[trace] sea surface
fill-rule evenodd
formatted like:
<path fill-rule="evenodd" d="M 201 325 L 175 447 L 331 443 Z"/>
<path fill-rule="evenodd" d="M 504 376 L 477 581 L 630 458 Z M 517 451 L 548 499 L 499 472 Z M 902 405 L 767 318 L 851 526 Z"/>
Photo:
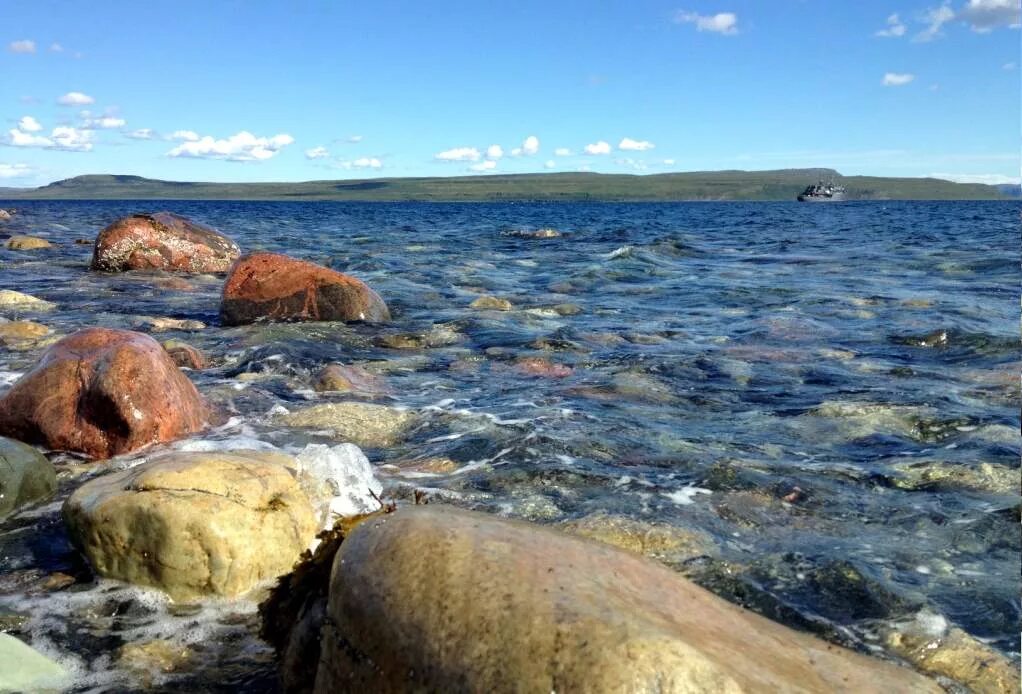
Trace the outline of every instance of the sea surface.
<path fill-rule="evenodd" d="M 153 315 L 201 321 L 205 329 L 155 335 L 185 340 L 212 356 L 213 368 L 188 374 L 228 420 L 183 445 L 227 448 L 260 445 L 295 451 L 326 436 L 274 424 L 275 412 L 347 397 L 314 392 L 313 376 L 327 362 L 361 365 L 379 377 L 375 402 L 416 410 L 422 423 L 394 448 L 365 450 L 391 498 L 407 500 L 419 489 L 433 500 L 551 525 L 613 515 L 676 529 L 692 541 L 663 551 L 662 560 L 720 595 L 786 623 L 860 650 L 884 655 L 882 633 L 893 624 L 918 617 L 941 618 L 1017 660 L 1020 622 L 1019 436 L 1019 202 L 557 204 L 105 201 L 0 201 L 19 210 L 0 235 L 29 233 L 59 244 L 49 251 L 0 251 L 0 289 L 14 289 L 57 303 L 51 312 L 23 315 L 65 334 L 87 326 L 134 327 Z M 0 522 L 0 614 L 19 613 L 15 633 L 74 670 L 80 691 L 123 691 L 147 684 L 159 691 L 277 691 L 272 653 L 256 636 L 255 602 L 242 600 L 173 606 L 157 593 L 94 578 L 69 543 L 60 518 L 60 502 L 89 476 L 133 462 L 132 457 L 94 465 L 53 453 L 61 481 L 58 497 Z M 190 290 L 167 288 L 167 275 L 89 273 L 90 243 L 101 228 L 125 214 L 165 209 L 213 225 L 249 250 L 269 249 L 327 265 L 368 282 L 394 313 L 389 325 L 285 324 L 222 328 L 217 321 L 222 276 L 189 277 Z M 120 656 L 124 645 L 163 639 L 189 653 L 172 674 L 133 671 Z M 0 392 L 34 364 L 42 350 L 0 351 Z M 509 312 L 469 308 L 483 294 L 510 300 Z M 41 586 L 58 571 L 77 580 L 58 590 Z M 531 238 L 525 233 L 548 227 L 562 232 L 557 238 Z M 448 458 L 452 464 L 422 465 L 428 458 Z"/>

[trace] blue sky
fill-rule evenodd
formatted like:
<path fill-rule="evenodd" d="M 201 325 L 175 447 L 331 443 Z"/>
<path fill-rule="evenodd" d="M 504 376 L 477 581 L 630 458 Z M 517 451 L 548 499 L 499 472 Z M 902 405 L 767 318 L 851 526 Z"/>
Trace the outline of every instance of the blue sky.
<path fill-rule="evenodd" d="M 547 0 L 427 2 L 296 0 L 292 2 L 69 2 L 7 2 L 0 42 L 0 186 L 38 184 L 85 173 L 133 174 L 172 180 L 256 181 L 568 171 L 648 173 L 714 169 L 761 169 L 828 166 L 847 174 L 927 176 L 991 182 L 1018 181 L 1020 122 L 1019 0 L 836 0 L 640 1 L 611 3 Z"/>

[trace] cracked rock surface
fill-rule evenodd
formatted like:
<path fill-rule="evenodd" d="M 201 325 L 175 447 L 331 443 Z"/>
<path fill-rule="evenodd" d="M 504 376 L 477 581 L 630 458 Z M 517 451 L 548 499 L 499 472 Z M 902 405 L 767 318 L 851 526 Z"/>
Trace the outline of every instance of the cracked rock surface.
<path fill-rule="evenodd" d="M 231 452 L 174 453 L 126 470 L 95 478 L 74 491 L 62 510 L 71 535 L 99 575 L 162 589 L 175 600 L 191 600 L 205 595 L 232 596 L 246 593 L 264 581 L 288 572 L 319 529 L 313 508 L 289 468 L 275 457 L 249 451 Z"/>

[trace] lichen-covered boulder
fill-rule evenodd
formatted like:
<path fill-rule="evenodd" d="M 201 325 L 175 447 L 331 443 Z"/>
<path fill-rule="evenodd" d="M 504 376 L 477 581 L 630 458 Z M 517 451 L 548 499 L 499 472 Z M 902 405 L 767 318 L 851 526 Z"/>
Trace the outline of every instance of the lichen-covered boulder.
<path fill-rule="evenodd" d="M 24 505 L 50 496 L 56 490 L 56 479 L 54 467 L 39 451 L 21 442 L 0 437 L 0 519 Z"/>
<path fill-rule="evenodd" d="M 175 600 L 190 600 L 206 595 L 233 596 L 247 592 L 262 582 L 288 572 L 314 537 L 319 527 L 313 508 L 289 468 L 260 454 L 210 452 L 206 453 L 177 453 L 91 480 L 75 491 L 64 505 L 64 517 L 72 537 L 99 575 L 163 589 Z"/>
<path fill-rule="evenodd" d="M 226 272 L 240 255 L 240 249 L 232 240 L 210 227 L 169 212 L 159 212 L 152 214 L 136 214 L 118 220 L 101 231 L 96 240 L 91 266 L 93 270 L 111 272 L 131 270 L 160 270 L 197 273 Z"/>
<path fill-rule="evenodd" d="M 221 319 L 224 325 L 242 325 L 262 320 L 277 321 L 361 321 L 374 322 L 388 320 L 390 316 L 388 307 L 378 294 L 360 280 L 313 263 L 274 253 L 259 252 L 242 257 L 232 269 L 224 285 L 221 308 Z"/>
<path fill-rule="evenodd" d="M 794 631 L 720 599 L 658 563 L 614 547 L 519 522 L 434 505 L 408 508 L 364 520 L 344 540 L 333 561 L 315 685 L 316 692 L 348 691 L 723 692 L 941 692 L 940 687 L 909 670 L 845 650 L 804 633 Z"/>
<path fill-rule="evenodd" d="M 152 444 L 173 440 L 201 430 L 205 425 L 208 415 L 207 404 L 159 343 L 148 336 L 137 332 L 92 327 L 77 332 L 49 346 L 33 369 L 20 378 L 0 400 L 0 434 L 55 450 L 79 452 L 93 458 L 107 458 Z"/>

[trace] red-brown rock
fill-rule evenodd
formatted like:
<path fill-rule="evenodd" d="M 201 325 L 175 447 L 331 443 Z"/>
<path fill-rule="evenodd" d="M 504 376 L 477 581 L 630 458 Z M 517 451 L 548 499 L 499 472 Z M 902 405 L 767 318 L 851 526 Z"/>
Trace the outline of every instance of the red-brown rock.
<path fill-rule="evenodd" d="M 112 272 L 131 270 L 161 270 L 196 273 L 226 272 L 240 255 L 239 247 L 230 239 L 208 226 L 168 212 L 161 212 L 153 214 L 138 214 L 120 219 L 101 231 L 96 240 L 91 269 Z"/>
<path fill-rule="evenodd" d="M 0 434 L 52 449 L 79 452 L 94 458 L 107 458 L 155 443 L 168 441 L 202 430 L 208 415 L 207 406 L 195 387 L 156 341 L 144 334 L 122 330 L 91 328 L 76 332 L 51 346 L 43 355 L 36 367 L 19 379 L 0 401 Z"/>
<path fill-rule="evenodd" d="M 282 321 L 381 321 L 390 319 L 390 312 L 383 300 L 362 281 L 316 264 L 273 253 L 259 252 L 242 257 L 232 269 L 224 285 L 221 308 L 221 320 L 224 325 L 243 325 L 261 320 Z"/>
<path fill-rule="evenodd" d="M 169 340 L 163 344 L 164 349 L 178 367 L 199 370 L 209 367 L 209 362 L 205 355 L 201 351 L 189 344 L 176 340 Z"/>

